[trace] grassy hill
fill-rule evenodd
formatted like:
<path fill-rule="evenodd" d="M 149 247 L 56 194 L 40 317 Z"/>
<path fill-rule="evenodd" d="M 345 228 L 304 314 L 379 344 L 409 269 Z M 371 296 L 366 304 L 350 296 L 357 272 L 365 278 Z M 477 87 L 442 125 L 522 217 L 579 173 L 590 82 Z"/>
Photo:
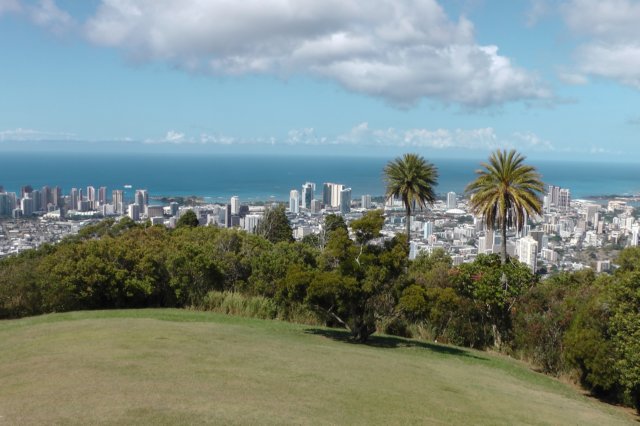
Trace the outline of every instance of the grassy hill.
<path fill-rule="evenodd" d="M 192 424 L 209 423 L 242 424 L 412 424 L 638 424 L 630 414 L 585 397 L 573 389 L 546 376 L 532 372 L 517 362 L 479 352 L 388 337 L 375 337 L 369 346 L 347 343 L 343 332 L 279 322 L 238 318 L 216 314 L 174 310 L 129 310 L 68 313 L 0 322 L 0 424 Z"/>

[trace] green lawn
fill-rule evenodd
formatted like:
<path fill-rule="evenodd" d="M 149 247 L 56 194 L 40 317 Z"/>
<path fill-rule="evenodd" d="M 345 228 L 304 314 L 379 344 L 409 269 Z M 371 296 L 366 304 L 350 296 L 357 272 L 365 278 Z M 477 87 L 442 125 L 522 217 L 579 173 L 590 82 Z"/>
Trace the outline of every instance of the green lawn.
<path fill-rule="evenodd" d="M 571 388 L 541 374 L 534 373 L 519 363 L 480 352 L 387 337 L 375 337 L 370 345 L 356 345 L 344 341 L 345 335 L 338 331 L 279 322 L 248 319 L 181 310 L 128 310 L 57 314 L 12 321 L 0 321 L 0 424 L 286 424 L 567 424 L 592 425 L 638 424 L 631 414 L 584 397 Z"/>

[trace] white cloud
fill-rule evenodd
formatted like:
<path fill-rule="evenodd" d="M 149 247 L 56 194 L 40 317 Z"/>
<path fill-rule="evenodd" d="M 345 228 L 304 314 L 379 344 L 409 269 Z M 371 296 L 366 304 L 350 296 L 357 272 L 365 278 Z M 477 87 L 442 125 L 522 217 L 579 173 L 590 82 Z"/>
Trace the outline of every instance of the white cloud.
<path fill-rule="evenodd" d="M 526 149 L 530 151 L 551 151 L 555 149 L 551 143 L 530 132 L 517 132 L 507 137 L 500 137 L 492 127 L 469 129 L 433 129 L 419 128 L 401 129 L 389 128 L 383 129 L 371 128 L 368 123 L 364 122 L 355 126 L 346 132 L 335 136 L 318 135 L 314 128 L 291 129 L 284 138 L 267 137 L 255 138 L 240 138 L 223 135 L 200 134 L 199 136 L 193 136 L 173 130 L 168 131 L 164 137 L 157 139 L 147 139 L 142 142 L 149 144 L 196 144 L 219 145 L 270 145 L 293 146 L 311 146 L 332 145 L 372 147 L 390 147 L 429 148 L 438 150 L 455 149 L 492 150 L 498 148 L 507 148 Z"/>
<path fill-rule="evenodd" d="M 96 44 L 122 49 L 136 59 L 165 61 L 191 71 L 207 72 L 218 75 L 267 74 L 285 77 L 296 74 L 308 74 L 337 82 L 348 90 L 379 97 L 398 105 L 410 106 L 424 97 L 471 107 L 481 107 L 526 99 L 548 98 L 551 94 L 540 83 L 535 75 L 512 64 L 510 59 L 499 54 L 497 46 L 479 44 L 475 41 L 473 24 L 465 18 L 451 20 L 436 0 L 378 0 L 374 2 L 351 0 L 252 0 L 232 2 L 225 0 L 185 0 L 178 2 L 167 0 L 103 0 L 97 11 L 85 26 L 88 38 Z"/>
<path fill-rule="evenodd" d="M 17 0 L 0 0 L 0 16 L 4 14 L 5 13 L 16 12 L 20 12 L 22 9 L 20 2 Z"/>
<path fill-rule="evenodd" d="M 551 142 L 544 140 L 531 132 L 517 132 L 506 138 L 498 135 L 492 127 L 469 129 L 434 129 L 416 128 L 401 130 L 392 128 L 384 129 L 370 129 L 367 123 L 361 123 L 345 134 L 338 136 L 337 141 L 346 144 L 355 144 L 375 146 L 390 146 L 441 149 L 455 149 L 492 150 L 498 148 L 507 148 L 526 149 L 532 151 L 553 151 L 554 147 Z"/>
<path fill-rule="evenodd" d="M 587 84 L 589 80 L 584 74 L 577 73 L 571 72 L 562 71 L 558 72 L 558 76 L 564 83 L 572 85 L 582 85 Z"/>
<path fill-rule="evenodd" d="M 40 0 L 34 6 L 29 7 L 28 12 L 31 20 L 38 25 L 49 29 L 54 32 L 59 33 L 66 31 L 74 24 L 73 18 L 65 11 L 58 7 L 54 0 Z"/>
<path fill-rule="evenodd" d="M 526 24 L 528 27 L 532 27 L 536 25 L 540 19 L 549 14 L 552 8 L 547 0 L 530 0 L 529 8 L 526 12 Z"/>
<path fill-rule="evenodd" d="M 640 88 L 640 25 L 640 2 L 628 0 L 571 0 L 563 5 L 562 10 L 564 18 L 568 26 L 575 34 L 586 38 L 585 42 L 580 45 L 576 52 L 576 66 L 578 73 L 613 79 L 636 88 Z"/>
<path fill-rule="evenodd" d="M 16 141 L 62 141 L 77 140 L 76 134 L 70 133 L 65 133 L 42 131 L 31 129 L 16 128 L 18 129 L 15 129 L 0 131 L 0 142 L 5 141 L 13 142 Z"/>
<path fill-rule="evenodd" d="M 75 21 L 69 13 L 59 8 L 54 0 L 38 0 L 37 2 L 27 3 L 20 0 L 0 0 L 0 16 L 6 13 L 13 13 L 24 16 L 40 27 L 44 27 L 54 33 L 59 34 L 67 31 L 76 25 Z"/>
<path fill-rule="evenodd" d="M 554 151 L 555 148 L 551 142 L 541 138 L 537 135 L 531 132 L 515 132 L 512 137 L 519 142 L 515 146 L 522 148 L 528 148 L 532 150 L 541 151 Z"/>

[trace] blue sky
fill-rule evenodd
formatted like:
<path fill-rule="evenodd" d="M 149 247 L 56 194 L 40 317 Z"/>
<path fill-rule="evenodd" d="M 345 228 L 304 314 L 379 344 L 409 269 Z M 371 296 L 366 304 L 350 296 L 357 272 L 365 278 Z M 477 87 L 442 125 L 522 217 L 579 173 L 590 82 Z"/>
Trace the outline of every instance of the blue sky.
<path fill-rule="evenodd" d="M 640 145 L 640 2 L 628 0 L 504 1 L 367 0 L 248 0 L 244 2 L 184 0 L 0 0 L 0 150 L 51 151 L 55 150 L 173 152 L 350 153 L 372 155 L 416 151 L 428 157 L 482 157 L 495 148 L 516 148 L 531 158 L 637 161 Z"/>

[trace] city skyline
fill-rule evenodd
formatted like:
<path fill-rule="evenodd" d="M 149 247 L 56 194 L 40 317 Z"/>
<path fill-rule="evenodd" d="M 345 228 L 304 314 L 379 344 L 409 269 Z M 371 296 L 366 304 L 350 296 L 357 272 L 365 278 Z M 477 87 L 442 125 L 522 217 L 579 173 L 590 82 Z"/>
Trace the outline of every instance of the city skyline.
<path fill-rule="evenodd" d="M 636 61 L 640 55 L 639 2 L 627 0 L 588 0 L 504 2 L 488 1 L 379 1 L 374 9 L 368 2 L 348 1 L 334 3 L 271 1 L 241 4 L 134 0 L 93 0 L 79 3 L 68 0 L 0 0 L 0 76 L 6 83 L 0 103 L 0 151 L 166 152 L 183 151 L 203 152 L 300 153 L 330 152 L 340 154 L 394 155 L 414 150 L 429 158 L 482 156 L 498 147 L 518 149 L 530 158 L 566 157 L 589 160 L 628 160 L 640 152 L 635 142 L 640 126 L 640 69 Z"/>

